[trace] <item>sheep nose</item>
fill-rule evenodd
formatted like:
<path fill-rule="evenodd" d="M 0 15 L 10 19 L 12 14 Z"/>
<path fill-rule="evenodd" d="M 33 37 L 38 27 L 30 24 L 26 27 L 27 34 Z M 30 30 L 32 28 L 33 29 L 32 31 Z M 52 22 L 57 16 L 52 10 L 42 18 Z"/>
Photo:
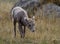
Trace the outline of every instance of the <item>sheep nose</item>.
<path fill-rule="evenodd" d="M 35 32 L 35 30 L 31 31 L 34 32 Z"/>

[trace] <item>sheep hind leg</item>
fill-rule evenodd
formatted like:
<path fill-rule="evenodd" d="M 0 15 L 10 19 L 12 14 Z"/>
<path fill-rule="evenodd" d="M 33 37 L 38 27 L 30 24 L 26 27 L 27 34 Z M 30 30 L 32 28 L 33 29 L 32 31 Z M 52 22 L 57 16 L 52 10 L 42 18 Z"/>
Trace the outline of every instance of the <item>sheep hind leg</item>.
<path fill-rule="evenodd" d="M 16 20 L 14 18 L 14 37 L 16 37 Z"/>

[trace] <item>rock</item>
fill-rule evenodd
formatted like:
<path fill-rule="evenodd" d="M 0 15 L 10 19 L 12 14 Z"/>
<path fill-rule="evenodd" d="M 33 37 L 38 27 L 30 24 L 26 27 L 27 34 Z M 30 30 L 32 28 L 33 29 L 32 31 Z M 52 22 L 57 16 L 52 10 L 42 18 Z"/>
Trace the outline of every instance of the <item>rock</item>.
<path fill-rule="evenodd" d="M 54 15 L 56 17 L 60 17 L 60 7 L 54 4 L 51 3 L 43 5 L 42 11 L 43 9 L 43 14 L 44 16 L 48 16 L 49 18 L 50 15 Z"/>

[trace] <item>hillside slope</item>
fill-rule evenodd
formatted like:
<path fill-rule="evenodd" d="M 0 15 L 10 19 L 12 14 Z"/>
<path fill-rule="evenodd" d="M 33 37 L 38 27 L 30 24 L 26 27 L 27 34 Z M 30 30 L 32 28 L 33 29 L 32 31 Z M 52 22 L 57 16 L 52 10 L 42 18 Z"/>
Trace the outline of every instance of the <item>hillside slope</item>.
<path fill-rule="evenodd" d="M 60 18 L 53 16 L 59 14 L 58 12 L 60 12 L 59 8 L 60 10 L 60 7 L 56 6 L 57 5 L 51 4 L 43 5 L 43 9 L 38 10 L 38 12 L 36 13 L 36 17 L 35 21 L 36 19 L 36 23 L 35 26 L 36 24 L 36 29 L 34 33 L 32 33 L 27 27 L 26 31 L 26 35 L 24 39 L 21 38 L 19 33 L 18 26 L 17 24 L 17 35 L 15 39 L 14 37 L 13 26 L 13 22 L 11 21 L 10 12 L 11 9 L 14 4 L 15 3 L 11 3 L 7 2 L 8 3 L 4 2 L 1 2 L 0 5 L 0 44 L 60 44 Z M 51 13 L 50 12 L 51 10 L 50 5 L 52 5 L 52 9 L 52 13 Z M 48 15 L 49 13 L 49 16 L 45 17 L 47 16 L 43 16 L 47 14 Z M 50 14 L 51 14 L 51 16 L 50 18 Z M 56 11 L 54 10 L 57 9 Z M 45 13 L 45 11 L 46 11 L 46 12 Z M 48 12 L 48 11 L 49 11 L 49 12 Z"/>

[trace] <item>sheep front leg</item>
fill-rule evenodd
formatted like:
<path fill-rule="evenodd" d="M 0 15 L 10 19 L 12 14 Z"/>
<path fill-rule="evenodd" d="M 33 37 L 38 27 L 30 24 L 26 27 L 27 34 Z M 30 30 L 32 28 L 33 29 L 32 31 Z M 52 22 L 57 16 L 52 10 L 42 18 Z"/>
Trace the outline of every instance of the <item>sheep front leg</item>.
<path fill-rule="evenodd" d="M 22 25 L 19 23 L 18 22 L 19 27 L 19 31 L 21 35 L 21 38 L 24 38 L 24 31 Z"/>

